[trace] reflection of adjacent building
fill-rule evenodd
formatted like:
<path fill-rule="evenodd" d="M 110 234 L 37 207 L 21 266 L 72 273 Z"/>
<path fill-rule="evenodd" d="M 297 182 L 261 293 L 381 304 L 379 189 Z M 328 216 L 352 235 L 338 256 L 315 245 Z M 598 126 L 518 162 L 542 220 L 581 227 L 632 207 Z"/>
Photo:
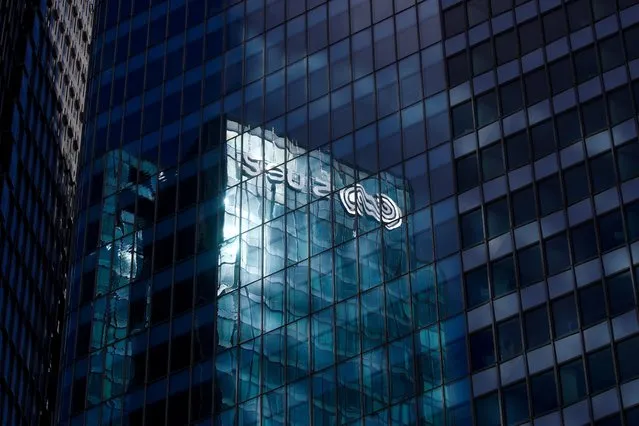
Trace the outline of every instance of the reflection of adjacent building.
<path fill-rule="evenodd" d="M 459 280 L 459 264 L 440 262 L 436 273 L 428 250 L 412 249 L 416 241 L 430 241 L 428 224 L 422 229 L 407 220 L 412 194 L 405 180 L 388 173 L 369 176 L 321 151 L 306 152 L 273 132 L 244 128 L 236 123 L 213 121 L 204 126 L 200 156 L 178 168 L 159 171 L 157 165 L 123 150 L 110 151 L 103 160 L 103 175 L 98 183 L 105 197 L 94 228 L 97 250 L 86 258 L 95 262 L 94 286 L 82 290 L 94 298 L 92 313 L 79 319 L 78 341 L 90 341 L 87 377 L 74 376 L 74 388 L 84 380 L 88 406 L 108 411 L 113 419 L 123 414 L 132 425 L 142 419 L 163 421 L 166 409 L 170 419 L 181 422 L 180 411 L 172 411 L 163 394 L 148 393 L 170 372 L 175 385 L 168 399 L 189 404 L 192 421 L 218 412 L 218 424 L 227 425 L 238 412 L 244 423 L 256 418 L 256 401 L 260 400 L 262 417 L 275 421 L 303 412 L 313 403 L 316 422 L 356 419 L 360 409 L 369 412 L 388 403 L 384 397 L 376 398 L 376 388 L 391 389 L 395 399 L 419 382 L 430 390 L 442 384 L 439 360 L 443 352 L 461 359 L 447 367 L 456 378 L 456 365 L 465 365 L 464 326 L 458 322 L 435 325 L 440 315 L 456 303 L 441 290 L 449 280 Z M 188 366 L 192 366 L 190 380 L 177 381 Z M 413 337 L 414 327 L 428 327 Z M 72 410 L 81 403 L 72 395 Z M 432 394 L 435 407 L 442 400 Z M 384 211 L 382 193 L 389 201 Z M 388 383 L 389 370 L 395 384 Z"/>

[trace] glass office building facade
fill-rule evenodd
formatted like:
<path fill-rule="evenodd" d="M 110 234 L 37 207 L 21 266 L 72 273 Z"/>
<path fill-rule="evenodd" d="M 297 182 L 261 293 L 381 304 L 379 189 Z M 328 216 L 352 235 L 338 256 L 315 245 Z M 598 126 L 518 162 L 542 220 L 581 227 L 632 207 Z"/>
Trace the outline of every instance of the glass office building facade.
<path fill-rule="evenodd" d="M 87 122 L 79 164 L 77 208 L 57 418 L 61 425 L 311 425 L 520 425 L 639 425 L 639 369 L 633 358 L 639 349 L 636 264 L 639 260 L 639 150 L 636 119 L 639 96 L 639 6 L 635 0 L 447 0 L 152 0 L 98 1 L 87 100 Z"/>
<path fill-rule="evenodd" d="M 81 122 L 88 64 L 88 49 L 92 16 L 90 2 L 83 0 L 1 0 L 0 5 L 0 425 L 52 425 L 56 400 L 61 330 L 65 301 L 73 211 L 70 207 L 74 196 L 76 167 L 82 127 Z"/>

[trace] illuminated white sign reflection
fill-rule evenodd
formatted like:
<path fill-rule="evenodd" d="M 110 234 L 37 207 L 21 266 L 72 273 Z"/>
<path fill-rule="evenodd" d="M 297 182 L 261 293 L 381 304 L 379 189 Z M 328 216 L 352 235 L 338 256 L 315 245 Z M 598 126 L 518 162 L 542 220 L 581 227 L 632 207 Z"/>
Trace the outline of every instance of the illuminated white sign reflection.
<path fill-rule="evenodd" d="M 339 199 L 346 212 L 353 216 L 368 216 L 382 224 L 389 230 L 398 228 L 402 223 L 402 212 L 396 202 L 386 195 L 382 194 L 368 194 L 362 185 L 355 184 L 339 190 Z M 256 158 L 248 152 L 242 152 L 242 170 L 249 177 L 256 177 L 264 172 L 266 179 L 272 184 L 280 184 L 286 182 L 291 189 L 302 192 L 307 191 L 308 177 L 294 170 L 281 166 L 273 166 Z M 332 189 L 329 173 L 323 171 L 323 178 L 310 178 L 310 190 L 316 197 L 323 197 L 329 195 Z"/>

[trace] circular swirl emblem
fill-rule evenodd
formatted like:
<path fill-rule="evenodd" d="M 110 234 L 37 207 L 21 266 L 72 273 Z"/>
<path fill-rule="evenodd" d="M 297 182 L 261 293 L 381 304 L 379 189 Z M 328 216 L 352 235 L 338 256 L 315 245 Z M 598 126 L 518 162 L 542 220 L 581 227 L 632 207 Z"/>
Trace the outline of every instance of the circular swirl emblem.
<path fill-rule="evenodd" d="M 384 225 L 387 229 L 391 230 L 399 227 L 402 223 L 402 213 L 396 202 L 386 195 L 382 194 L 369 195 L 361 185 L 357 184 L 343 189 L 339 192 L 340 201 L 347 212 L 352 215 L 368 216 Z"/>

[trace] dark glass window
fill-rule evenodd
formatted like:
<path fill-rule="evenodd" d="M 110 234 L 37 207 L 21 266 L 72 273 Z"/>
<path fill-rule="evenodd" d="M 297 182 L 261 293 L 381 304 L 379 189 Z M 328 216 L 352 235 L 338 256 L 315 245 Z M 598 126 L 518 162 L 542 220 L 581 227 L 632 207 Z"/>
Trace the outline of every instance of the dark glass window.
<path fill-rule="evenodd" d="M 597 256 L 597 242 L 593 220 L 591 220 L 571 229 L 571 237 L 573 257 L 576 264 L 589 260 Z"/>
<path fill-rule="evenodd" d="M 526 132 L 521 132 L 517 134 L 509 136 L 505 139 L 508 166 L 508 170 L 513 170 L 529 163 L 530 159 L 528 136 Z"/>
<path fill-rule="evenodd" d="M 506 388 L 505 387 L 502 394 L 505 418 L 507 426 L 512 426 L 520 424 L 529 418 L 528 392 L 525 381 L 520 383 Z"/>
<path fill-rule="evenodd" d="M 541 101 L 548 97 L 548 85 L 546 73 L 544 67 L 527 74 L 524 77 L 527 105 L 531 105 Z"/>
<path fill-rule="evenodd" d="M 486 205 L 486 218 L 488 238 L 493 238 L 504 233 L 508 232 L 510 228 L 509 211 L 507 198 L 504 198 Z"/>
<path fill-rule="evenodd" d="M 540 415 L 553 410 L 557 408 L 557 397 L 554 370 L 550 370 L 546 372 L 531 378 L 531 386 L 533 413 L 536 417 Z"/>
<path fill-rule="evenodd" d="M 572 333 L 579 329 L 574 293 L 564 297 L 563 297 L 552 302 L 554 338 L 560 338 Z"/>
<path fill-rule="evenodd" d="M 463 3 L 458 5 L 444 11 L 444 20 L 445 36 L 448 38 L 460 33 L 464 31 L 466 27 L 466 16 L 464 4 Z"/>
<path fill-rule="evenodd" d="M 488 301 L 490 297 L 487 268 L 484 264 L 484 266 L 468 272 L 465 275 L 465 281 L 467 305 L 469 309 L 480 305 Z"/>
<path fill-rule="evenodd" d="M 600 96 L 582 105 L 582 110 L 585 135 L 588 136 L 596 133 L 606 128 L 607 127 L 607 123 L 605 111 L 606 111 L 603 97 Z"/>
<path fill-rule="evenodd" d="M 534 156 L 535 160 L 543 157 L 555 151 L 556 150 L 553 124 L 551 120 L 546 121 L 538 124 L 531 128 L 531 136 Z"/>
<path fill-rule="evenodd" d="M 473 75 L 477 76 L 485 72 L 490 70 L 494 67 L 493 58 L 492 44 L 489 42 L 485 42 L 472 48 L 471 52 L 473 72 Z"/>
<path fill-rule="evenodd" d="M 616 5 L 615 2 L 611 2 L 608 0 L 592 0 L 592 4 L 594 15 L 595 20 L 598 20 L 614 13 L 616 9 Z"/>
<path fill-rule="evenodd" d="M 500 412 L 498 394 L 499 393 L 495 392 L 494 393 L 475 399 L 475 416 L 478 424 L 487 425 L 500 425 Z"/>
<path fill-rule="evenodd" d="M 556 116 L 556 123 L 559 148 L 563 148 L 582 138 L 581 128 L 578 110 L 576 108 L 560 114 Z"/>
<path fill-rule="evenodd" d="M 498 142 L 481 150 L 481 159 L 482 175 L 483 181 L 488 181 L 504 174 L 505 171 L 504 164 L 503 152 L 501 143 Z M 638 143 L 636 147 L 639 147 Z"/>
<path fill-rule="evenodd" d="M 636 336 L 617 344 L 616 350 L 619 373 L 619 378 L 620 382 L 625 382 L 634 379 L 639 376 L 639 364 L 636 359 L 639 352 L 639 336 Z"/>
<path fill-rule="evenodd" d="M 560 7 L 547 14 L 543 16 L 543 22 L 545 39 L 547 44 L 564 36 L 567 35 L 567 24 L 565 14 L 563 8 Z"/>
<path fill-rule="evenodd" d="M 479 176 L 476 153 L 457 160 L 457 184 L 458 192 L 462 192 L 479 185 Z"/>
<path fill-rule="evenodd" d="M 616 156 L 620 180 L 623 181 L 629 180 L 639 176 L 639 167 L 636 166 L 639 164 L 639 144 L 636 139 L 630 142 L 625 144 L 617 149 Z"/>
<path fill-rule="evenodd" d="M 523 107 L 523 97 L 522 95 L 520 79 L 519 78 L 499 87 L 500 92 L 502 115 L 506 116 L 519 110 Z"/>
<path fill-rule="evenodd" d="M 495 38 L 495 42 L 497 65 L 501 65 L 517 58 L 518 56 L 518 50 L 517 35 L 515 31 L 511 30 L 498 35 Z"/>
<path fill-rule="evenodd" d="M 473 131 L 474 128 L 473 117 L 472 103 L 470 101 L 459 105 L 452 108 L 453 136 L 457 138 Z"/>
<path fill-rule="evenodd" d="M 561 186 L 558 174 L 545 179 L 538 184 L 540 211 L 540 216 L 544 216 L 554 212 L 562 208 L 563 204 L 561 189 Z"/>
<path fill-rule="evenodd" d="M 492 262 L 491 269 L 491 278 L 494 297 L 498 297 L 510 292 L 516 288 L 516 280 L 513 256 L 509 255 L 501 259 Z"/>
<path fill-rule="evenodd" d="M 543 33 L 541 29 L 540 21 L 536 18 L 519 26 L 519 35 L 521 51 L 521 56 L 529 53 L 543 45 Z"/>
<path fill-rule="evenodd" d="M 551 83 L 552 93 L 556 94 L 570 88 L 574 85 L 572 68 L 570 58 L 569 56 L 554 62 L 549 65 L 549 71 Z"/>
<path fill-rule="evenodd" d="M 581 325 L 585 328 L 595 324 L 606 318 L 606 310 L 605 297 L 602 284 L 600 281 L 579 290 L 579 296 L 581 319 Z"/>
<path fill-rule="evenodd" d="M 613 126 L 622 122 L 634 116 L 633 102 L 632 100 L 631 93 L 628 86 L 625 85 L 620 88 L 607 93 L 608 105 L 608 109 L 610 116 L 610 124 Z"/>
<path fill-rule="evenodd" d="M 476 332 L 470 336 L 470 346 L 472 370 L 477 371 L 487 367 L 495 363 L 494 344 L 493 333 L 492 328 L 486 328 L 486 329 Z"/>
<path fill-rule="evenodd" d="M 518 257 L 519 277 L 520 286 L 525 287 L 540 281 L 543 277 L 543 273 L 540 250 L 538 244 L 534 244 L 517 252 Z"/>
<path fill-rule="evenodd" d="M 599 71 L 597 63 L 597 55 L 594 45 L 579 51 L 574 54 L 575 68 L 578 85 L 598 75 Z"/>
<path fill-rule="evenodd" d="M 567 5 L 567 13 L 569 24 L 570 31 L 573 32 L 591 24 L 592 19 L 591 16 L 591 10 L 589 0 L 577 0 L 572 2 Z"/>
<path fill-rule="evenodd" d="M 521 353 L 523 348 L 521 334 L 521 328 L 519 316 L 516 316 L 497 325 L 497 332 L 498 336 L 500 361 L 504 361 L 514 357 Z"/>
<path fill-rule="evenodd" d="M 603 40 L 599 41 L 599 50 L 603 73 L 607 71 L 623 64 L 625 60 L 624 58 L 623 45 L 619 34 L 618 34 Z"/>
<path fill-rule="evenodd" d="M 453 87 L 462 83 L 469 80 L 470 76 L 467 53 L 465 50 L 460 53 L 447 59 L 447 67 L 449 83 L 450 86 Z"/>
<path fill-rule="evenodd" d="M 570 205 L 587 198 L 589 195 L 588 176 L 586 171 L 585 162 L 566 170 L 563 174 L 563 178 L 566 195 L 566 200 L 569 206 Z"/>
<path fill-rule="evenodd" d="M 639 44 L 635 41 L 639 39 L 639 25 L 637 25 L 625 30 L 624 33 L 625 48 L 628 61 L 639 58 Z"/>
<path fill-rule="evenodd" d="M 630 242 L 634 242 L 635 240 L 639 239 L 639 202 L 635 202 L 625 206 L 625 214 L 627 223 L 628 239 Z"/>
<path fill-rule="evenodd" d="M 476 98 L 475 112 L 477 127 L 482 127 L 495 121 L 499 117 L 498 109 L 496 92 L 490 91 Z"/>
<path fill-rule="evenodd" d="M 625 236 L 623 228 L 623 224 L 620 210 L 618 209 L 597 218 L 600 242 L 600 249 L 602 253 L 618 247 L 625 243 Z"/>
<path fill-rule="evenodd" d="M 570 363 L 560 367 L 560 377 L 562 393 L 562 403 L 565 405 L 570 405 L 584 398 L 587 392 L 586 390 L 584 368 L 581 357 L 579 359 Z"/>
<path fill-rule="evenodd" d="M 591 180 L 592 181 L 593 191 L 596 194 L 614 186 L 616 180 L 615 175 L 615 169 L 611 151 L 589 160 Z"/>
<path fill-rule="evenodd" d="M 632 277 L 630 271 L 611 277 L 605 279 L 608 297 L 610 314 L 611 317 L 627 312 L 635 307 L 635 303 Z"/>
<path fill-rule="evenodd" d="M 546 266 L 548 275 L 553 275 L 563 271 L 570 267 L 570 253 L 568 244 L 568 240 L 564 232 L 547 240 L 544 242 L 545 248 L 545 252 Z"/>
<path fill-rule="evenodd" d="M 481 209 L 478 209 L 471 212 L 463 214 L 461 218 L 462 238 L 463 248 L 468 248 L 477 244 L 483 241 L 484 237 L 482 215 Z"/>
<path fill-rule="evenodd" d="M 491 8 L 493 16 L 495 16 L 512 8 L 512 0 L 491 0 Z"/>
<path fill-rule="evenodd" d="M 469 0 L 467 3 L 467 10 L 469 23 L 469 27 L 471 27 L 487 20 L 490 18 L 490 11 L 489 0 Z"/>
<path fill-rule="evenodd" d="M 548 315 L 546 305 L 542 305 L 542 306 L 529 311 L 524 314 L 526 338 L 526 346 L 528 350 L 530 350 L 544 345 L 550 341 L 550 334 L 548 324 Z"/>
<path fill-rule="evenodd" d="M 610 347 L 604 349 L 587 355 L 587 362 L 590 390 L 591 394 L 597 393 L 604 390 L 608 389 L 616 384 L 616 380 L 614 371 L 612 355 Z"/>
<path fill-rule="evenodd" d="M 535 220 L 536 216 L 535 199 L 534 192 L 531 186 L 513 193 L 512 197 L 513 215 L 513 225 L 516 227 Z"/>

